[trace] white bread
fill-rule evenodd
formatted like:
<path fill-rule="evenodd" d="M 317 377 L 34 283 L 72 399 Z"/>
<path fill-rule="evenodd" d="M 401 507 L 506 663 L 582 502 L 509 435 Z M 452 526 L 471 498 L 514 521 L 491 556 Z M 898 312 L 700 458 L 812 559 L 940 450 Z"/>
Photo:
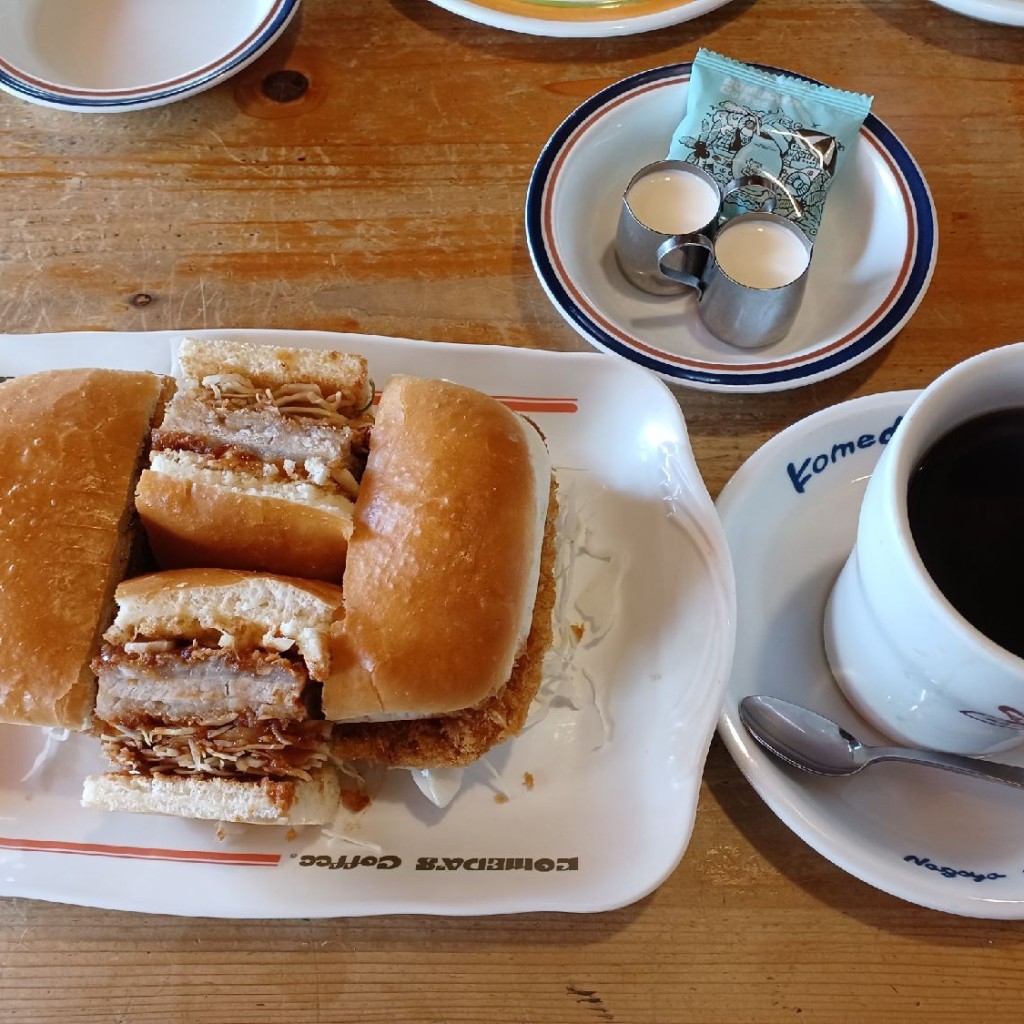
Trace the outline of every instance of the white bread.
<path fill-rule="evenodd" d="M 490 396 L 450 382 L 395 376 L 384 388 L 372 433 L 369 458 L 357 501 L 344 578 L 345 618 L 333 652 L 333 668 L 323 692 L 324 717 L 333 722 L 374 721 L 443 715 L 486 702 L 504 687 L 531 631 L 552 475 L 546 447 L 535 427 Z"/>
<path fill-rule="evenodd" d="M 350 410 L 360 410 L 368 406 L 373 396 L 372 384 L 369 380 L 366 361 L 361 355 L 328 350 L 275 347 L 220 339 L 213 340 L 186 338 L 178 349 L 178 362 L 184 377 L 200 383 L 205 376 L 227 373 L 236 373 L 248 377 L 256 387 L 267 388 L 296 381 L 316 383 L 325 395 L 340 392 L 348 397 Z"/>
<path fill-rule="evenodd" d="M 154 573 L 124 581 L 116 590 L 117 614 L 103 638 L 113 645 L 122 645 L 143 638 L 147 640 L 203 638 L 215 630 L 230 639 L 221 644 L 240 648 L 267 647 L 274 650 L 291 640 L 306 663 L 311 679 L 323 679 L 329 670 L 329 633 L 343 602 L 341 588 L 324 582 L 222 569 L 192 569 Z"/>
<path fill-rule="evenodd" d="M 156 374 L 102 369 L 68 369 L 33 374 L 0 383 L 0 619 L 0 722 L 83 729 L 88 725 L 97 685 L 90 665 L 112 611 L 113 590 L 125 572 L 132 544 L 132 495 L 154 419 L 159 418 L 171 381 Z"/>
<path fill-rule="evenodd" d="M 237 494 L 290 503 L 299 507 L 337 515 L 350 533 L 354 502 L 346 495 L 325 490 L 310 481 L 270 479 L 252 467 L 239 467 L 229 470 L 213 468 L 194 452 L 159 452 L 151 453 L 150 468 L 144 475 L 169 477 L 183 484 L 191 484 L 204 487 L 218 486 Z"/>
<path fill-rule="evenodd" d="M 215 777 L 161 776 L 146 776 L 115 773 L 86 777 L 81 802 L 84 807 L 112 811 L 174 815 L 196 819 L 296 826 L 331 823 L 336 815 L 340 797 L 340 786 L 336 771 L 328 766 L 308 780 L 241 780 Z"/>

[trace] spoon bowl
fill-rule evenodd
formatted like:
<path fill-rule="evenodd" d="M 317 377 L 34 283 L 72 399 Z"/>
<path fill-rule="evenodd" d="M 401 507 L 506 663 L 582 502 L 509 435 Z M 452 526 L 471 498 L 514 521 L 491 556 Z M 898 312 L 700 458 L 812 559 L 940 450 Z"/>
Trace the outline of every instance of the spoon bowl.
<path fill-rule="evenodd" d="M 756 741 L 778 758 L 796 767 L 815 774 L 835 777 L 851 775 L 878 761 L 899 761 L 921 764 L 1024 789 L 1024 768 L 949 753 L 911 748 L 866 745 L 835 722 L 802 706 L 772 696 L 754 695 L 743 698 L 739 705 L 740 720 Z"/>

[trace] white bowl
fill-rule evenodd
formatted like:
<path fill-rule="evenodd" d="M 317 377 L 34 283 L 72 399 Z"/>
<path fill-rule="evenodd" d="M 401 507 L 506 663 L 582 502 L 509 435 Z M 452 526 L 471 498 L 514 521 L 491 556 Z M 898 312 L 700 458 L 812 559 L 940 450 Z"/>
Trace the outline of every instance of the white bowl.
<path fill-rule="evenodd" d="M 210 4 L 209 0 L 174 0 L 170 3 L 154 3 L 147 0 L 92 0 L 70 3 L 65 0 L 5 0 L 0 5 L 0 88 L 16 96 L 49 107 L 82 112 L 117 112 L 163 105 L 203 91 L 249 64 L 278 38 L 297 8 L 300 0 L 232 0 Z"/>

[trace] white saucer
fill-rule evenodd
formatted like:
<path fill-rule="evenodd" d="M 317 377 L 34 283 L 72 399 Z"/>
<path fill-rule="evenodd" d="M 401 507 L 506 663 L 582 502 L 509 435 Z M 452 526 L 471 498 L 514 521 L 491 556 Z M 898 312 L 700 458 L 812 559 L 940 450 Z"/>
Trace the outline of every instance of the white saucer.
<path fill-rule="evenodd" d="M 693 19 L 726 4 L 730 0 L 431 0 L 438 6 L 451 12 L 490 26 L 523 33 L 553 37 L 605 37 L 630 35 L 659 29 Z"/>
<path fill-rule="evenodd" d="M 531 177 L 526 204 L 526 237 L 537 275 L 561 315 L 590 343 L 643 365 L 675 383 L 716 391 L 764 392 L 801 386 L 834 375 L 865 359 L 891 339 L 913 313 L 928 287 L 938 247 L 933 203 L 926 182 L 909 152 L 886 125 L 870 113 L 830 193 L 801 311 L 786 339 L 762 350 L 739 350 L 716 340 L 697 321 L 693 294 L 654 298 L 628 285 L 615 263 L 614 239 L 622 192 L 637 168 L 664 156 L 685 109 L 692 64 L 663 66 L 622 80 L 594 95 L 569 115 L 544 147 Z"/>
<path fill-rule="evenodd" d="M 0 5 L 0 88 L 20 98 L 49 107 L 82 112 L 116 112 L 153 107 L 195 95 L 245 67 L 277 39 L 298 7 L 299 0 L 176 0 L 164 3 L 140 0 L 5 0 Z"/>
<path fill-rule="evenodd" d="M 918 392 L 902 391 L 856 399 L 812 415 L 770 440 L 742 466 L 720 495 L 718 506 L 732 555 L 737 582 L 737 642 L 718 731 L 751 784 L 782 821 L 820 853 L 851 874 L 880 889 L 922 906 L 978 918 L 1024 919 L 1024 791 L 914 765 L 884 763 L 842 780 L 818 777 L 785 766 L 763 751 L 738 721 L 737 704 L 747 694 L 762 693 L 783 697 L 832 717 L 865 743 L 880 742 L 883 738 L 849 707 L 829 675 L 820 634 L 826 596 L 853 543 L 861 496 L 881 449 L 878 443 L 832 459 L 833 446 L 879 434 L 905 412 Z M 1024 765 L 1024 748 L 1000 756 L 1001 760 Z M 793 484 L 791 470 L 801 479 L 808 476 L 803 494 Z"/>
<path fill-rule="evenodd" d="M 981 20 L 1005 25 L 1024 26 L 1024 0 L 932 0 L 936 3 L 953 11 Z"/>

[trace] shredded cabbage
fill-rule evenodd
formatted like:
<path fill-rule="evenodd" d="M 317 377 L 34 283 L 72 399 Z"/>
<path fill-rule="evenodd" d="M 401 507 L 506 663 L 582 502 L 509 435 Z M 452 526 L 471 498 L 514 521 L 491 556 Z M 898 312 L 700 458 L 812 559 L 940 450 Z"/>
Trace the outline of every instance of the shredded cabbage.
<path fill-rule="evenodd" d="M 20 782 L 26 782 L 42 772 L 43 768 L 56 754 L 60 748 L 60 744 L 67 740 L 72 733 L 67 728 L 42 727 L 42 731 L 45 737 L 43 746 L 26 774 L 21 778 Z"/>

